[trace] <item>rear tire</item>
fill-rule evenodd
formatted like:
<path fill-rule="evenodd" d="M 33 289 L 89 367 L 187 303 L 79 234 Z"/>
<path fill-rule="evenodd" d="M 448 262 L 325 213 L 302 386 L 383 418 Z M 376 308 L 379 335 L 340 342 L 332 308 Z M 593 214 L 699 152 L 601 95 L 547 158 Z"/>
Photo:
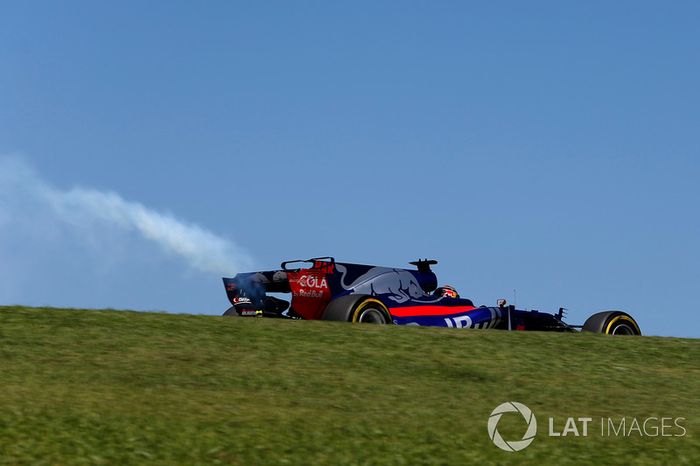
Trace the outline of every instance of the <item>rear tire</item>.
<path fill-rule="evenodd" d="M 234 317 L 240 317 L 240 315 L 236 310 L 234 306 L 233 306 L 228 309 L 228 310 L 224 312 L 223 316 Z"/>
<path fill-rule="evenodd" d="M 392 322 L 389 312 L 385 305 L 377 299 L 366 295 L 348 295 L 332 300 L 328 305 L 323 315 L 323 320 L 363 323 L 367 323 L 385 325 Z"/>
<path fill-rule="evenodd" d="M 582 328 L 583 331 L 612 335 L 641 335 L 641 331 L 636 321 L 627 313 L 620 311 L 605 311 L 594 314 L 587 319 Z"/>

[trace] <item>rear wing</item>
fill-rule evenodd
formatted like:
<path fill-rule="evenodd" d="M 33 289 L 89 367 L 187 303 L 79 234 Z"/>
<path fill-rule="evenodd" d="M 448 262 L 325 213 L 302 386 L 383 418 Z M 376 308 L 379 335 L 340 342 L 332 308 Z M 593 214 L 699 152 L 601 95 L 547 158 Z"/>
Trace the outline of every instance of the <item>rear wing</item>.
<path fill-rule="evenodd" d="M 240 273 L 231 278 L 222 278 L 230 302 L 235 305 L 242 298 L 247 298 L 255 306 L 262 306 L 267 292 L 274 293 L 291 293 L 290 276 L 294 277 L 300 270 L 307 269 L 326 272 L 333 269 L 336 260 L 331 257 L 320 257 L 306 260 L 293 260 L 282 262 L 279 270 L 244 273 Z M 310 267 L 290 267 L 290 264 L 310 264 Z"/>

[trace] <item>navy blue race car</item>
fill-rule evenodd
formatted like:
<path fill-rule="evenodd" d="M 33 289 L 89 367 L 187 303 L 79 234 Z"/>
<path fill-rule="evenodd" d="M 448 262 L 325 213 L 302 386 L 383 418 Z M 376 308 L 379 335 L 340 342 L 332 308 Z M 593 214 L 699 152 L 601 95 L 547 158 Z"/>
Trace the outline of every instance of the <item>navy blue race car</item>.
<path fill-rule="evenodd" d="M 582 325 L 571 325 L 563 321 L 564 309 L 560 308 L 557 313 L 519 310 L 500 299 L 495 307 L 477 306 L 469 299 L 463 298 L 451 286 L 440 286 L 431 266 L 438 263 L 433 260 L 419 260 L 410 264 L 416 268 L 408 269 L 336 262 L 331 256 L 283 262 L 278 270 L 236 274 L 233 278 L 223 278 L 228 298 L 232 305 L 223 315 L 229 316 L 286 318 L 291 319 L 324 320 L 365 323 L 488 329 L 552 331 L 564 332 L 581 330 L 614 335 L 642 335 L 639 326 L 630 314 L 620 311 L 604 311 L 593 315 Z M 271 295 L 269 293 L 291 293 L 291 302 Z"/>

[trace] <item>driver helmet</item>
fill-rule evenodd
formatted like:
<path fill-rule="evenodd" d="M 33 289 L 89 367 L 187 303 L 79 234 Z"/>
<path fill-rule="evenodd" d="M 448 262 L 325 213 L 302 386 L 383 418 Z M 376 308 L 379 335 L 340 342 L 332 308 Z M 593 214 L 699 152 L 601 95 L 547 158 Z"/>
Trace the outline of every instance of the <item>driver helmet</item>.
<path fill-rule="evenodd" d="M 460 298 L 459 297 L 459 295 L 457 291 L 453 286 L 449 285 L 443 285 L 435 290 L 434 294 L 440 297 Z"/>

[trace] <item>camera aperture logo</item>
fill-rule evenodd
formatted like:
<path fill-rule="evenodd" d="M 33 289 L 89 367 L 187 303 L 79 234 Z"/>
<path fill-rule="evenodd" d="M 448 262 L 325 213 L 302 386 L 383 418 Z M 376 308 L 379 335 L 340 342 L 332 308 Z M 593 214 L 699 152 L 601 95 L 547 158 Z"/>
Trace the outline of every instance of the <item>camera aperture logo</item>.
<path fill-rule="evenodd" d="M 493 410 L 489 418 L 487 427 L 490 438 L 497 447 L 505 451 L 512 452 L 523 450 L 531 444 L 537 433 L 537 424 L 536 417 L 529 408 L 521 403 L 512 401 L 503 403 Z M 503 413 L 517 412 L 521 414 L 527 425 L 527 429 L 521 440 L 508 441 L 504 440 L 498 431 L 497 427 Z"/>

